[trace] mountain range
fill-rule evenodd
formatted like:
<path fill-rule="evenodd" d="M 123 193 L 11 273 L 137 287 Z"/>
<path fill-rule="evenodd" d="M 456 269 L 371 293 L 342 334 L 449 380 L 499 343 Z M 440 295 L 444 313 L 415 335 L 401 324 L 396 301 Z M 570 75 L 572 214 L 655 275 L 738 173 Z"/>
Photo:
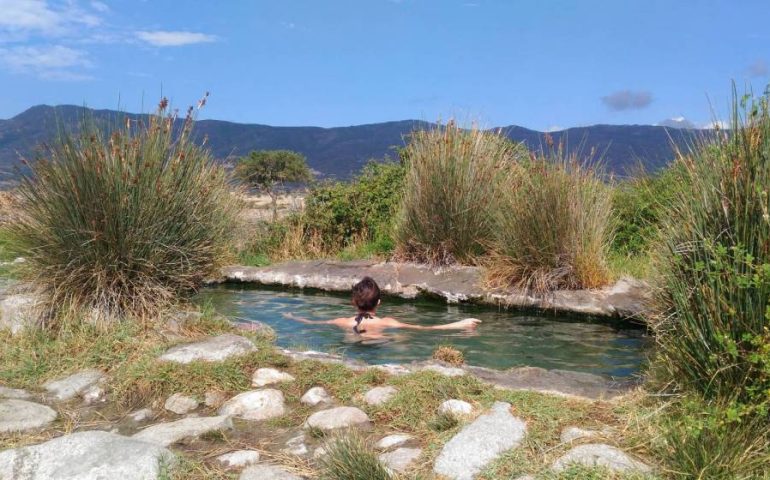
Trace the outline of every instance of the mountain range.
<path fill-rule="evenodd" d="M 349 178 L 371 159 L 381 159 L 386 156 L 397 157 L 395 148 L 404 145 L 406 136 L 415 129 L 430 128 L 435 124 L 417 120 L 406 120 L 332 128 L 310 127 L 279 127 L 256 124 L 244 124 L 218 120 L 200 120 L 195 123 L 194 133 L 198 139 L 206 138 L 206 144 L 216 159 L 223 161 L 231 161 L 254 150 L 269 149 L 288 149 L 297 151 L 305 155 L 310 166 L 323 177 Z M 512 140 L 525 143 L 530 149 L 541 149 L 546 143 L 546 135 L 550 135 L 554 142 L 564 142 L 568 150 L 577 150 L 587 155 L 594 152 L 609 172 L 618 175 L 633 174 L 641 166 L 647 171 L 656 171 L 674 158 L 674 145 L 684 146 L 700 135 L 699 130 L 646 125 L 599 125 L 573 128 L 547 133 L 512 125 L 498 128 Z M 34 158 L 39 146 L 55 139 L 58 131 L 76 129 L 82 119 L 88 117 L 102 125 L 118 125 L 128 117 L 138 119 L 141 115 L 108 110 L 95 110 L 71 105 L 53 106 L 40 105 L 32 107 L 10 119 L 0 121 L 0 171 L 5 180 L 12 178 L 21 158 Z"/>

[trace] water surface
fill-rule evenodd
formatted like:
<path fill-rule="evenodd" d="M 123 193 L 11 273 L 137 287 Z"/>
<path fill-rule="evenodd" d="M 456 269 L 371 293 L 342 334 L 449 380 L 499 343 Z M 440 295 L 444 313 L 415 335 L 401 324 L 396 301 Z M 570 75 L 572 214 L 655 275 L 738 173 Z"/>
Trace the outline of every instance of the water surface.
<path fill-rule="evenodd" d="M 609 322 L 549 314 L 544 315 L 481 307 L 452 305 L 426 300 L 406 301 L 387 297 L 378 311 L 378 316 L 390 316 L 404 322 L 426 325 L 446 323 L 469 317 L 481 319 L 482 323 L 475 332 L 445 331 L 389 330 L 389 341 L 375 345 L 364 345 L 347 340 L 344 330 L 332 325 L 309 325 L 286 319 L 282 314 L 289 313 L 312 320 L 323 320 L 355 314 L 348 296 L 318 292 L 306 293 L 295 290 L 277 290 L 238 285 L 222 285 L 203 290 L 199 295 L 200 301 L 211 302 L 217 311 L 238 322 L 263 322 L 276 330 L 278 347 L 310 349 L 342 354 L 371 364 L 404 363 L 429 358 L 438 345 L 450 344 L 462 350 L 469 364 L 499 369 L 528 365 L 552 369 L 562 369 L 586 372 L 615 377 L 628 377 L 638 373 L 648 341 L 642 330 L 619 327 Z"/>

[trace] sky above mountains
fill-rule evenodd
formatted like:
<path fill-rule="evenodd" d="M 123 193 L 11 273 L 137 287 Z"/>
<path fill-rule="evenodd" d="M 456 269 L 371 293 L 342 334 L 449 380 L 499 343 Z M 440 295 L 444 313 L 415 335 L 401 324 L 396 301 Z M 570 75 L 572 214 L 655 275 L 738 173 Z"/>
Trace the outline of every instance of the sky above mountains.
<path fill-rule="evenodd" d="M 596 124 L 661 124 L 701 127 L 726 116 L 732 79 L 742 93 L 748 87 L 761 94 L 770 80 L 770 33 L 763 19 L 770 17 L 768 0 L 623 0 L 518 0 L 324 0 L 178 1 L 0 0 L 0 118 L 9 118 L 36 104 L 73 104 L 99 108 L 120 108 L 131 112 L 150 111 L 164 94 L 180 109 L 195 103 L 207 90 L 211 95 L 200 117 L 276 125 L 340 126 L 411 118 L 431 121 L 452 116 L 487 126 L 518 125 L 541 130 Z"/>

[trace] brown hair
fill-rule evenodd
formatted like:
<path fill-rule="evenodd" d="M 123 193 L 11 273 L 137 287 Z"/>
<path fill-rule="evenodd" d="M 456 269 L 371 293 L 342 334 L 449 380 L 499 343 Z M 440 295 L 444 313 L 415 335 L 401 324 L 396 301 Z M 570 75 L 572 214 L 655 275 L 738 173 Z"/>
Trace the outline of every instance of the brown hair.
<path fill-rule="evenodd" d="M 352 287 L 352 300 L 354 305 L 361 311 L 370 311 L 376 308 L 379 303 L 381 295 L 380 289 L 376 282 L 370 276 L 366 276 Z"/>

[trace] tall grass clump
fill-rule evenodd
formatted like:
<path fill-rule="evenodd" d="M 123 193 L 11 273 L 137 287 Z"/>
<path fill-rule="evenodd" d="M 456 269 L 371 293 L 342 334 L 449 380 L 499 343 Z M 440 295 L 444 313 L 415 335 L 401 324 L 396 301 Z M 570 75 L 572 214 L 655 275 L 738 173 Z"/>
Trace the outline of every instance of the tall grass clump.
<path fill-rule="evenodd" d="M 527 162 L 523 161 L 502 196 L 502 206 L 494 212 L 495 227 L 488 270 L 491 283 L 501 286 L 515 285 L 520 288 L 538 291 L 547 291 L 560 288 L 573 289 L 599 287 L 609 280 L 607 258 L 613 230 L 612 191 L 587 162 L 580 162 L 576 156 L 566 154 L 558 147 L 547 154 L 540 153 Z"/>
<path fill-rule="evenodd" d="M 321 479 L 326 480 L 392 480 L 393 477 L 378 459 L 373 450 L 360 435 L 350 431 L 348 434 L 338 437 L 329 443 L 326 454 L 321 458 Z"/>
<path fill-rule="evenodd" d="M 523 150 L 522 146 L 512 143 L 500 133 L 485 132 L 475 127 L 467 130 L 459 127 L 454 121 L 444 126 L 413 132 L 405 151 L 407 167 L 403 200 L 396 231 L 397 255 L 408 260 L 435 263 L 474 263 L 479 255 L 483 254 L 495 228 L 492 212 L 496 209 L 501 185 L 510 173 L 511 166 Z"/>
<path fill-rule="evenodd" d="M 712 403 L 722 405 L 727 417 L 743 423 L 748 418 L 767 417 L 770 404 L 770 198 L 770 113 L 766 97 L 735 99 L 730 128 L 704 139 L 680 157 L 690 188 L 682 189 L 673 200 L 670 216 L 664 223 L 661 263 L 662 283 L 660 291 L 661 315 L 654 325 L 659 345 L 658 366 L 675 385 Z"/>
<path fill-rule="evenodd" d="M 131 120 L 106 132 L 92 121 L 84 121 L 78 134 L 65 133 L 34 162 L 30 164 L 31 173 L 22 178 L 19 190 L 21 217 L 9 227 L 20 252 L 28 261 L 28 276 L 45 294 L 53 318 L 62 318 L 61 313 L 85 312 L 96 320 L 124 317 L 146 317 L 175 302 L 179 295 L 196 288 L 228 256 L 230 236 L 237 211 L 225 171 L 215 164 L 210 154 L 192 141 L 193 112 L 191 107 L 184 122 L 167 112 L 167 102 L 164 98 L 157 113 L 144 121 Z"/>

